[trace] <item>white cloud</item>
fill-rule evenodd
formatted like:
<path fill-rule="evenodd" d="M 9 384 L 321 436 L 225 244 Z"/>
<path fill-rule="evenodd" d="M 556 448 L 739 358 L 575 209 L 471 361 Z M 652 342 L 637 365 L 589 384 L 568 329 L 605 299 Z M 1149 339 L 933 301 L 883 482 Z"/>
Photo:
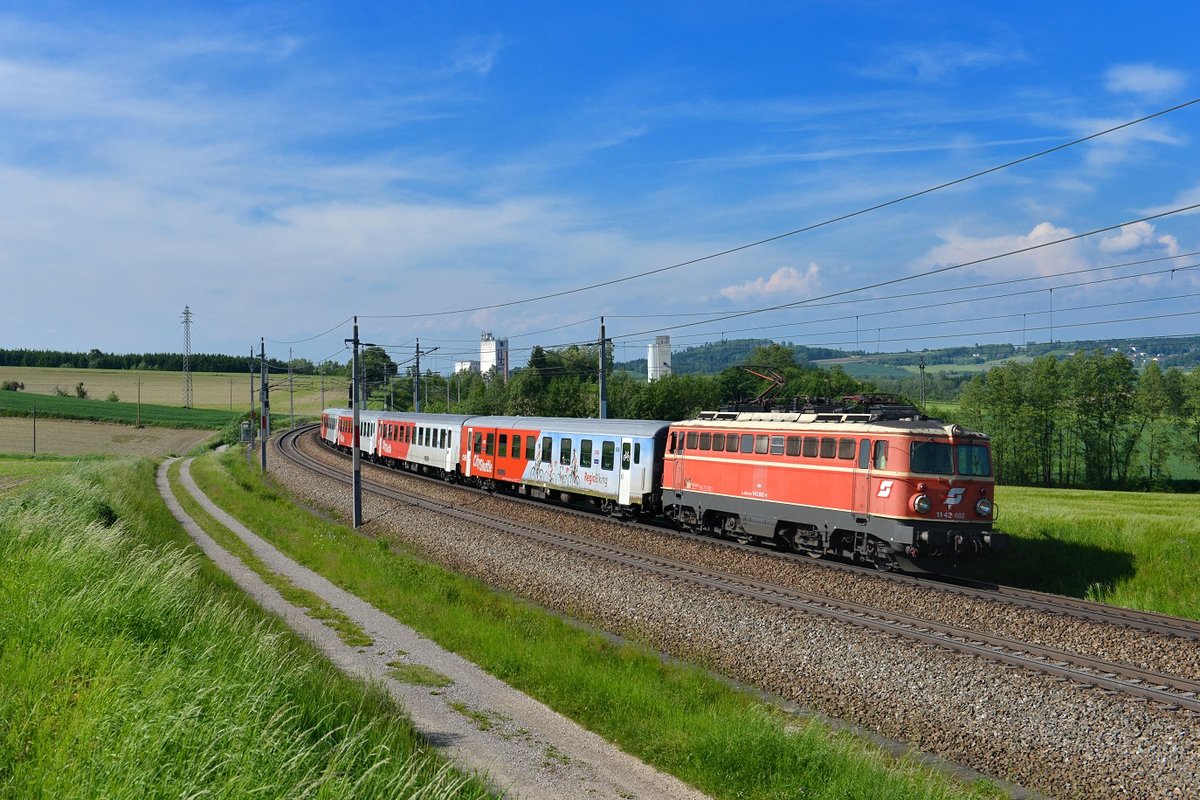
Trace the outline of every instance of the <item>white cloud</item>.
<path fill-rule="evenodd" d="M 753 297 L 779 296 L 789 298 L 815 294 L 820 283 L 820 267 L 815 263 L 810 263 L 806 270 L 802 272 L 793 267 L 781 267 L 768 278 L 759 278 L 739 285 L 726 287 L 720 290 L 719 295 L 735 301 Z"/>
<path fill-rule="evenodd" d="M 1107 70 L 1105 76 L 1105 87 L 1109 92 L 1135 94 L 1147 97 L 1158 97 L 1178 92 L 1183 89 L 1186 83 L 1185 74 L 1179 71 L 1144 63 L 1115 65 Z"/>
<path fill-rule="evenodd" d="M 945 242 L 933 248 L 918 264 L 922 271 L 931 267 L 969 263 L 1011 252 L 1019 251 L 1069 237 L 1074 233 L 1070 229 L 1058 227 L 1048 221 L 1037 224 L 1028 234 L 1006 235 L 980 238 L 962 235 L 954 231 L 939 234 Z M 1076 240 L 1058 245 L 1043 246 L 1033 250 L 984 262 L 964 269 L 991 277 L 1034 274 L 1049 275 L 1088 265 L 1080 242 Z"/>
<path fill-rule="evenodd" d="M 1143 221 L 1122 227 L 1118 233 L 1101 239 L 1099 246 L 1100 251 L 1106 253 L 1123 253 L 1145 248 L 1159 246 L 1163 247 L 1167 255 L 1178 255 L 1179 247 L 1176 237 L 1169 235 L 1156 235 L 1154 225 Z"/>

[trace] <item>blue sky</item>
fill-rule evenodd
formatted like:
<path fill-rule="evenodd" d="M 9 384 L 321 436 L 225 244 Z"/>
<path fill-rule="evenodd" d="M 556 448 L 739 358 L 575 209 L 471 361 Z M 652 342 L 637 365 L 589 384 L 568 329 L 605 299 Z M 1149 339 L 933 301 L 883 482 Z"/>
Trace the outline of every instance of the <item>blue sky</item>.
<path fill-rule="evenodd" d="M 348 317 L 359 315 L 362 339 L 394 347 L 398 361 L 420 339 L 435 370 L 470 355 L 483 329 L 512 340 L 514 364 L 524 363 L 528 349 L 595 338 L 603 314 L 619 359 L 640 357 L 656 334 L 669 333 L 677 346 L 762 334 L 814 346 L 893 350 L 995 341 L 1046 341 L 1052 305 L 1056 338 L 1200 333 L 1200 270 L 1163 271 L 1200 264 L 1197 215 L 1181 214 L 824 302 L 829 295 L 1062 238 L 1200 202 L 1199 104 L 1076 147 L 826 227 L 604 288 L 486 310 L 484 306 L 555 294 L 733 249 L 950 181 L 1200 96 L 1194 40 L 1200 14 L 1186 3 L 324 3 L 0 2 L 0 267 L 4 296 L 0 346 L 131 352 L 183 349 L 182 309 L 192 308 L 194 352 L 243 353 L 265 336 L 271 355 L 343 359 Z M 793 308 L 686 327 L 702 318 L 794 303 Z M 988 288 L 980 284 L 1034 277 L 1043 279 Z"/>

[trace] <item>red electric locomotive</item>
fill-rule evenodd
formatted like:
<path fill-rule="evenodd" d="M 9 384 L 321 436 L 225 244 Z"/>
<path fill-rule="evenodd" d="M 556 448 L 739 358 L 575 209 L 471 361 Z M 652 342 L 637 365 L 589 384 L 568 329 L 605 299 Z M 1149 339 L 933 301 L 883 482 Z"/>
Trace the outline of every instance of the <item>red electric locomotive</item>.
<path fill-rule="evenodd" d="M 1004 534 L 992 530 L 995 508 L 989 437 L 921 416 L 910 406 L 885 406 L 864 412 L 709 412 L 671 426 L 663 472 L 662 509 L 679 526 L 744 540 L 765 539 L 812 556 L 841 555 L 885 569 L 914 568 L 927 556 L 942 562 L 960 555 L 985 553 L 1003 546 Z"/>

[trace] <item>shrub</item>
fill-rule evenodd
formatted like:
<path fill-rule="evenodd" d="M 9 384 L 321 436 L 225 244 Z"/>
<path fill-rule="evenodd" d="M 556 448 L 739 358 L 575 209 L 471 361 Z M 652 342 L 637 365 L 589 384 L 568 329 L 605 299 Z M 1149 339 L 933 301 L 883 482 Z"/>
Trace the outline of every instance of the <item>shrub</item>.
<path fill-rule="evenodd" d="M 106 399 L 107 401 L 112 402 L 119 402 L 120 398 L 115 391 L 110 391 Z"/>
<path fill-rule="evenodd" d="M 82 399 L 86 399 L 88 397 L 88 393 L 82 381 L 76 384 L 75 390 L 75 394 L 78 398 Z"/>
<path fill-rule="evenodd" d="M 16 391 L 23 390 L 24 386 L 23 382 L 14 381 L 5 381 L 2 385 L 2 390 L 7 391 Z"/>
<path fill-rule="evenodd" d="M 56 385 L 54 391 L 54 395 L 61 397 L 66 397 L 70 395 L 65 389 L 60 386 Z"/>

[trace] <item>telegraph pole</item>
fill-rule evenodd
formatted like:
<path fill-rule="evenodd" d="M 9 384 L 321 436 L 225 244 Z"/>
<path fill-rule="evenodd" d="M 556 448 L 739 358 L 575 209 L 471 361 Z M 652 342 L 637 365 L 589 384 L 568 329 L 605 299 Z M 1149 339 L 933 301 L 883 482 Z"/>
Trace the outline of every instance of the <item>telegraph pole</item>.
<path fill-rule="evenodd" d="M 182 317 L 185 334 L 185 343 L 183 363 L 184 381 L 183 408 L 192 408 L 192 387 L 193 383 L 190 367 L 192 313 L 186 304 Z"/>
<path fill-rule="evenodd" d="M 600 320 L 599 357 L 599 419 L 607 419 L 607 414 L 606 359 L 606 343 L 604 319 L 602 315 Z"/>
<path fill-rule="evenodd" d="M 294 420 L 294 381 L 292 348 L 289 346 L 289 361 L 288 365 L 289 385 L 289 399 L 290 421 L 290 429 L 294 429 L 295 425 Z"/>
<path fill-rule="evenodd" d="M 260 469 L 264 474 L 267 470 L 267 440 L 270 434 L 270 415 L 268 365 L 265 354 L 265 337 L 260 342 L 260 396 L 261 400 L 260 417 Z"/>
<path fill-rule="evenodd" d="M 359 390 L 359 337 L 357 319 L 355 315 L 353 327 L 353 338 L 345 341 L 352 346 L 352 380 L 350 397 L 353 414 L 352 455 L 353 517 L 353 526 L 358 529 L 362 524 L 361 474 L 360 457 L 360 413 Z"/>
<path fill-rule="evenodd" d="M 420 381 L 420 359 L 421 353 L 420 348 L 419 337 L 416 342 L 414 379 L 413 388 L 413 396 L 414 412 L 419 413 L 421 408 L 420 403 L 419 387 Z"/>
<path fill-rule="evenodd" d="M 921 380 L 921 405 L 922 411 L 924 411 L 926 402 L 925 389 L 925 372 L 926 366 L 924 356 L 922 355 L 919 360 L 919 368 Z"/>

